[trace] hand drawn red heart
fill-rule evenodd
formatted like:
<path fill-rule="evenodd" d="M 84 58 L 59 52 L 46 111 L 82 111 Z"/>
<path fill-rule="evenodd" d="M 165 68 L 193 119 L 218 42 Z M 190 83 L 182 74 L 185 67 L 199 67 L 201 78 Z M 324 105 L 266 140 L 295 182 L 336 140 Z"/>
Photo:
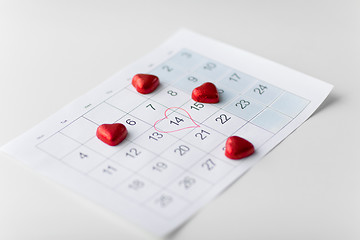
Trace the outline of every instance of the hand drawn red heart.
<path fill-rule="evenodd" d="M 187 111 L 181 108 L 177 107 L 171 107 L 167 109 L 166 108 L 165 114 L 164 112 L 165 117 L 156 121 L 154 125 L 155 130 L 159 132 L 165 133 L 169 133 L 191 128 L 201 127 L 199 125 L 195 123 L 195 122 Z M 174 115 L 169 115 L 172 113 Z"/>

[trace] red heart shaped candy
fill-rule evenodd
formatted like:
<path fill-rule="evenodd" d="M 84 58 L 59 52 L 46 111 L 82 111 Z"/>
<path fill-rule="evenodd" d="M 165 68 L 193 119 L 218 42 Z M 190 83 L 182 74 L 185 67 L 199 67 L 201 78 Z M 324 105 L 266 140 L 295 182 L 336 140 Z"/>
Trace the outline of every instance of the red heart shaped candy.
<path fill-rule="evenodd" d="M 209 82 L 207 82 L 196 88 L 192 91 L 192 99 L 197 102 L 208 103 L 218 103 L 219 101 L 219 95 L 216 87 L 213 83 Z"/>
<path fill-rule="evenodd" d="M 159 85 L 160 84 L 159 79 L 157 76 L 149 74 L 137 74 L 133 77 L 132 82 L 132 84 L 136 89 L 139 93 L 146 94 L 153 92 Z"/>
<path fill-rule="evenodd" d="M 119 123 L 116 123 L 112 124 L 104 124 L 100 125 L 97 129 L 96 136 L 102 141 L 107 144 L 111 146 L 115 146 L 122 142 L 126 137 L 127 135 L 127 131 L 126 127 L 123 124 Z"/>
<path fill-rule="evenodd" d="M 225 154 L 228 158 L 237 160 L 240 159 L 247 157 L 254 153 L 254 145 L 245 139 L 237 136 L 232 136 L 227 139 L 225 147 Z"/>

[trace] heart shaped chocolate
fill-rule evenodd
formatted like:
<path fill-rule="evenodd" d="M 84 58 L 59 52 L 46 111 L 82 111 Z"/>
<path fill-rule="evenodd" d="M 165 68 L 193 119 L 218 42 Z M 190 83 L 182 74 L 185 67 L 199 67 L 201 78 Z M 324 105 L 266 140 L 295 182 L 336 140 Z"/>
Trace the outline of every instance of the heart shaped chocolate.
<path fill-rule="evenodd" d="M 209 82 L 207 82 L 196 88 L 192 91 L 192 99 L 197 102 L 206 103 L 218 103 L 219 101 L 219 95 L 216 87 L 213 83 Z"/>
<path fill-rule="evenodd" d="M 246 139 L 236 136 L 232 136 L 227 139 L 225 147 L 225 154 L 228 158 L 236 160 L 244 158 L 249 156 L 255 152 L 253 144 L 246 140 Z"/>
<path fill-rule="evenodd" d="M 139 93 L 143 94 L 147 94 L 153 92 L 159 85 L 160 84 L 159 79 L 157 76 L 149 74 L 136 74 L 132 79 L 132 84 Z"/>
<path fill-rule="evenodd" d="M 116 123 L 112 124 L 104 124 L 100 125 L 97 129 L 96 136 L 102 141 L 107 144 L 111 146 L 115 146 L 122 142 L 126 137 L 127 135 L 127 131 L 126 127 L 123 124 L 119 123 Z"/>

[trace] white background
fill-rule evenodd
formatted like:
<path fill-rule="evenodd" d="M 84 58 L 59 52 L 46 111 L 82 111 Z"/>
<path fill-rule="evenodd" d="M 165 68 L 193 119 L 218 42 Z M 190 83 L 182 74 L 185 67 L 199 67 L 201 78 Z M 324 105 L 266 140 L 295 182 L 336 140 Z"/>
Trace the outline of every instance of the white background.
<path fill-rule="evenodd" d="M 360 239 L 360 169 L 359 158 L 360 111 L 358 93 L 360 89 L 360 1 L 266 1 L 144 1 L 100 1 L 0 1 L 0 145 L 4 144 L 54 113 L 65 105 L 94 87 L 122 68 L 149 52 L 178 30 L 184 27 L 267 58 L 333 84 L 335 88 L 327 99 L 309 120 L 272 151 L 259 163 L 172 235 L 170 239 L 275 239 Z M 101 208 L 67 189 L 52 182 L 15 160 L 0 153 L 0 239 L 157 239 L 118 216 Z"/>

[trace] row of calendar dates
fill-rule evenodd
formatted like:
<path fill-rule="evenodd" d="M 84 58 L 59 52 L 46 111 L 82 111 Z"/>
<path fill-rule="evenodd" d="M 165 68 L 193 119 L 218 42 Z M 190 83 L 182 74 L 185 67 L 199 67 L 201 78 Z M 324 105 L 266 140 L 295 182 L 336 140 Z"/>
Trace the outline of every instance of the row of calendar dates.
<path fill-rule="evenodd" d="M 166 216 L 170 217 L 177 213 L 181 207 L 197 199 L 225 176 L 238 165 L 227 162 L 213 156 L 205 154 L 198 149 L 186 143 L 179 141 L 169 147 L 169 154 L 171 150 L 178 158 L 171 161 L 162 156 L 169 156 L 165 152 L 161 157 L 155 154 L 135 143 L 127 141 L 118 152 L 109 158 L 104 157 L 87 146 L 83 145 L 75 149 L 60 160 L 69 167 L 86 175 L 98 182 L 127 198 L 133 202 L 148 203 L 149 207 L 157 209 Z M 61 133 L 53 137 L 63 141 L 68 137 Z M 195 158 L 196 155 L 200 157 L 199 160 Z M 177 160 L 183 158 L 183 162 Z M 188 170 L 184 166 L 189 166 Z M 43 146 L 39 145 L 40 150 Z M 164 189 L 167 189 L 165 194 Z"/>
<path fill-rule="evenodd" d="M 166 133 L 160 133 L 154 130 L 153 126 L 148 125 L 140 120 L 127 115 L 129 121 L 126 123 L 131 133 L 133 128 L 140 128 L 143 133 L 138 136 L 129 134 L 129 138 L 114 148 L 104 144 L 91 134 L 86 134 L 94 131 L 97 126 L 83 116 L 36 147 L 60 160 L 71 168 L 88 175 L 93 179 L 136 201 L 142 202 L 154 198 L 154 201 L 148 202 L 160 211 L 164 208 L 168 209 L 163 213 L 167 215 L 178 209 L 177 205 L 185 204 L 198 198 L 236 167 L 240 166 L 244 162 L 236 162 L 225 158 L 223 151 L 223 144 L 227 137 L 205 126 L 185 130 L 189 132 L 182 139 Z M 254 146 L 259 147 L 273 135 L 254 125 L 247 123 L 239 130 L 238 135 L 253 135 Z M 161 194 L 163 188 L 169 189 L 173 194 Z M 195 139 L 199 145 L 194 147 Z M 176 195 L 180 196 L 175 200 Z M 209 154 L 209 149 L 213 149 Z"/>

